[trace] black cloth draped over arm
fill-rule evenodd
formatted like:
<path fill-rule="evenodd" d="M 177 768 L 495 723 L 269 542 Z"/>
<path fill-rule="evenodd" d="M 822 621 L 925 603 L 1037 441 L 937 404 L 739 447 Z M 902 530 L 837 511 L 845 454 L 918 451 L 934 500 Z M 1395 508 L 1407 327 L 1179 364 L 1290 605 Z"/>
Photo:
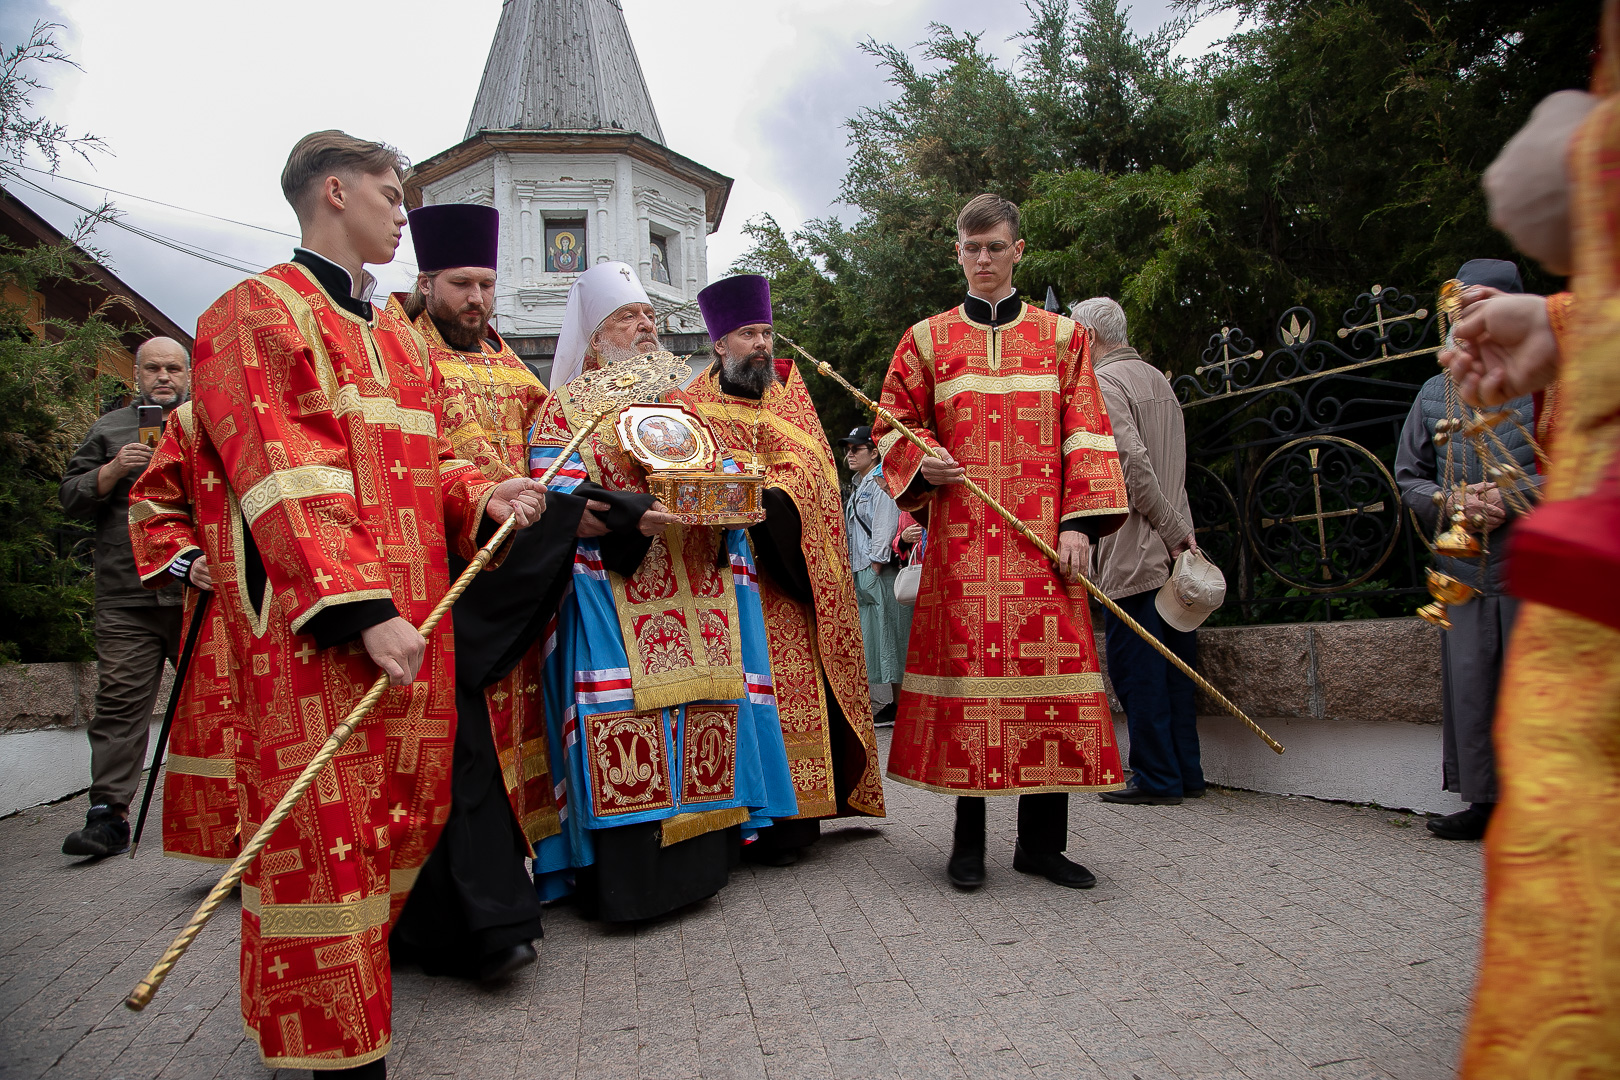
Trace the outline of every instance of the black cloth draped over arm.
<path fill-rule="evenodd" d="M 599 539 L 604 568 L 625 577 L 634 574 L 651 546 L 652 538 L 642 534 L 639 527 L 641 518 L 656 500 L 653 495 L 633 492 L 610 490 L 591 482 L 584 482 L 575 489 L 576 496 L 607 503 L 611 509 L 603 517 L 608 533 Z"/>
<path fill-rule="evenodd" d="M 454 607 L 453 617 L 456 645 L 457 683 L 482 690 L 506 675 L 513 668 L 556 610 L 571 577 L 576 540 L 574 535 L 585 506 L 584 497 L 548 491 L 546 509 L 539 522 L 515 533 L 500 566 L 479 573 Z M 450 562 L 452 580 L 466 568 L 466 561 L 452 555 Z"/>
<path fill-rule="evenodd" d="M 791 496 L 781 488 L 766 488 L 761 499 L 766 510 L 766 520 L 749 528 L 758 566 L 785 593 L 798 602 L 813 605 L 814 595 L 808 570 L 801 547 L 802 521 L 799 510 Z"/>

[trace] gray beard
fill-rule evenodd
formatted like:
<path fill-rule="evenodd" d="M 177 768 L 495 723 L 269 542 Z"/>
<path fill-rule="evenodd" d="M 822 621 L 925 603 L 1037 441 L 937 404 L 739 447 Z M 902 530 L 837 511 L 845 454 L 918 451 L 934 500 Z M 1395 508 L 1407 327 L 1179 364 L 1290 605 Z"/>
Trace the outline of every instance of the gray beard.
<path fill-rule="evenodd" d="M 751 365 L 748 357 L 736 357 L 726 356 L 721 361 L 725 380 L 732 386 L 745 392 L 746 396 L 762 397 L 764 392 L 778 381 L 774 363 L 768 361 L 760 367 L 756 368 Z"/>
<path fill-rule="evenodd" d="M 593 349 L 600 364 L 605 367 L 638 357 L 646 355 L 634 346 L 626 348 L 605 342 L 600 342 Z M 662 347 L 655 337 L 653 352 L 657 351 Z"/>

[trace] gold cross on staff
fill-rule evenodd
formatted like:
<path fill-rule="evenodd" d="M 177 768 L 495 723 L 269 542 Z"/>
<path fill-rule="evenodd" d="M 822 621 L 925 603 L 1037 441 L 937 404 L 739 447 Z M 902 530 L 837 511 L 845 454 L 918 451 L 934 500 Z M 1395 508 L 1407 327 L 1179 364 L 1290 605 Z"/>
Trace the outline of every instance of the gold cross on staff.
<path fill-rule="evenodd" d="M 1323 581 L 1329 581 L 1332 577 L 1328 559 L 1325 524 L 1327 519 L 1348 517 L 1381 512 L 1386 508 L 1382 500 L 1368 506 L 1335 511 L 1324 511 L 1320 469 L 1318 463 L 1320 448 L 1313 447 L 1309 451 L 1314 492 L 1315 513 L 1279 519 L 1261 518 L 1261 528 L 1268 528 L 1281 524 L 1293 524 L 1314 520 L 1317 525 L 1320 569 Z"/>

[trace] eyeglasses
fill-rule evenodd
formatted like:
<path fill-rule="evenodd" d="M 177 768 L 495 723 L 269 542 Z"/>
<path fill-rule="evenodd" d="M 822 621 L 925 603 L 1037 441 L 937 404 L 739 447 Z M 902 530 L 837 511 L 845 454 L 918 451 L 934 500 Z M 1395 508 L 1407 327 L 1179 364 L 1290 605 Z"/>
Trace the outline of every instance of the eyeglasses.
<path fill-rule="evenodd" d="M 971 258 L 976 258 L 982 251 L 987 249 L 993 258 L 1000 258 L 1012 249 L 1012 245 L 1005 242 L 998 241 L 985 245 L 971 241 L 959 242 L 959 247 L 962 254 Z"/>

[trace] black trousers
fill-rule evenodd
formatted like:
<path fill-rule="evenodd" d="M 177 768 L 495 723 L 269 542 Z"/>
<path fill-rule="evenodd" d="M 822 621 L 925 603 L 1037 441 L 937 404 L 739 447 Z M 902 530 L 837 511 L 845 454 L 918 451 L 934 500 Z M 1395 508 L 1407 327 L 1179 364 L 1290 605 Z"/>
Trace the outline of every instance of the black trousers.
<path fill-rule="evenodd" d="M 1066 792 L 1021 795 L 1018 800 L 1017 833 L 1019 845 L 1029 854 L 1051 854 L 1066 850 L 1068 797 Z M 957 847 L 983 850 L 986 842 L 986 800 L 982 797 L 960 796 L 956 800 L 954 840 Z"/>

